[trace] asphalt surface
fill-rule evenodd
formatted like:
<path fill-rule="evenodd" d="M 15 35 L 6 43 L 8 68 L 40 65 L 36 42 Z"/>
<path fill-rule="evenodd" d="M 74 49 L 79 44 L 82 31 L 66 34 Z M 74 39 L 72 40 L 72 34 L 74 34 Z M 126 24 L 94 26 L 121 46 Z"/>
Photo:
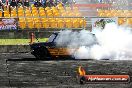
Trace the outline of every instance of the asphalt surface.
<path fill-rule="evenodd" d="M 100 84 L 102 83 L 92 84 L 88 84 L 80 85 L 76 76 L 77 76 L 77 70 L 78 66 L 83 66 L 87 73 L 88 74 L 130 74 L 128 75 L 132 76 L 132 61 L 114 61 L 104 60 L 100 61 L 94 60 L 60 60 L 54 61 L 56 60 L 50 61 L 35 60 L 35 57 L 33 56 L 29 53 L 16 53 L 12 54 L 2 53 L 0 55 L 0 88 L 132 88 L 132 84 L 131 82 L 129 83 L 106 83 Z"/>

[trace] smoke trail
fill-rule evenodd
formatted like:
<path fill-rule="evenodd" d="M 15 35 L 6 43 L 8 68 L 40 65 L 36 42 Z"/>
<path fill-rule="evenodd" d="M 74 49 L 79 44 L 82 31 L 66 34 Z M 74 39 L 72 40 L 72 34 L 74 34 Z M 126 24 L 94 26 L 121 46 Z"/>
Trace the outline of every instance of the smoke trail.
<path fill-rule="evenodd" d="M 95 36 L 88 31 L 87 30 L 83 30 L 79 32 L 74 32 L 70 30 L 67 30 L 61 31 L 56 41 L 57 45 L 60 46 L 66 46 L 68 48 L 76 48 L 76 50 L 69 50 L 68 52 L 77 59 L 104 59 L 121 60 L 131 58 L 132 58 L 132 54 L 131 56 L 132 50 L 132 33 L 128 27 L 118 26 L 117 25 L 113 23 L 108 23 L 103 30 L 97 29 L 93 29 L 93 34 L 94 32 Z"/>

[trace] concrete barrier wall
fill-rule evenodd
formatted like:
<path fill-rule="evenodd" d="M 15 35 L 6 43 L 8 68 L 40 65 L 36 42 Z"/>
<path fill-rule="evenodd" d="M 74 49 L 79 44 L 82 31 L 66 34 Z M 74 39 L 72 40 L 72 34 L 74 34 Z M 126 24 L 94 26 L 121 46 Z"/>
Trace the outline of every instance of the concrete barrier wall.
<path fill-rule="evenodd" d="M 0 45 L 0 53 L 19 53 L 26 52 L 30 52 L 30 46 L 28 45 Z"/>
<path fill-rule="evenodd" d="M 23 39 L 23 38 L 27 39 L 31 37 L 31 33 L 33 33 L 37 36 L 35 37 L 42 38 L 48 38 L 54 31 L 53 32 L 43 31 L 38 32 L 33 30 L 34 31 L 29 30 L 31 31 L 25 30 L 21 31 L 23 30 L 15 31 L 6 31 L 2 30 L 4 31 L 0 31 L 0 39 Z"/>

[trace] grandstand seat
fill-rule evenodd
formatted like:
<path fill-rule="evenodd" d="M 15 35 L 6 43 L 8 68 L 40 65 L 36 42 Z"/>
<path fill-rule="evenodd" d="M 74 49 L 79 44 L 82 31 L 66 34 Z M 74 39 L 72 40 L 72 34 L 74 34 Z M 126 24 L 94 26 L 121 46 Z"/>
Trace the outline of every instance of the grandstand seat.
<path fill-rule="evenodd" d="M 27 14 L 32 12 L 30 10 L 26 10 L 25 13 Z"/>
<path fill-rule="evenodd" d="M 19 18 L 20 16 L 24 16 L 24 15 L 23 11 L 19 12 L 18 13 Z"/>
<path fill-rule="evenodd" d="M 59 12 L 62 14 L 63 13 L 65 13 L 65 10 L 60 10 Z"/>
<path fill-rule="evenodd" d="M 19 27 L 23 29 L 26 28 L 26 22 L 24 18 L 19 18 Z"/>
<path fill-rule="evenodd" d="M 72 13 L 72 11 L 67 11 L 69 10 L 65 11 L 67 14 Z"/>
<path fill-rule="evenodd" d="M 23 7 L 20 6 L 18 9 L 18 11 L 21 10 L 23 10 Z"/>
<path fill-rule="evenodd" d="M 129 11 L 130 10 L 123 10 L 123 11 L 126 15 Z"/>
<path fill-rule="evenodd" d="M 40 11 L 39 14 L 41 16 L 46 16 L 46 13 L 44 11 Z"/>
<path fill-rule="evenodd" d="M 42 19 L 42 24 L 43 28 L 49 28 L 50 27 L 49 23 L 50 25 L 48 18 L 42 18 L 41 21 Z"/>
<path fill-rule="evenodd" d="M 7 10 L 8 11 L 4 11 L 4 17 L 10 17 L 9 11 Z"/>
<path fill-rule="evenodd" d="M 49 17 L 53 17 L 53 14 L 51 13 L 47 13 L 48 18 Z"/>
<path fill-rule="evenodd" d="M 78 7 L 73 7 L 73 11 L 79 11 Z"/>
<path fill-rule="evenodd" d="M 32 15 L 34 13 L 38 13 L 38 10 L 32 10 Z"/>
<path fill-rule="evenodd" d="M 132 14 L 132 10 L 128 11 Z"/>
<path fill-rule="evenodd" d="M 53 6 L 53 7 L 50 8 L 53 10 L 59 10 L 57 8 Z"/>
<path fill-rule="evenodd" d="M 46 11 L 51 9 L 49 8 L 51 7 L 46 7 L 45 9 Z"/>
<path fill-rule="evenodd" d="M 63 7 L 62 3 L 60 3 L 56 6 L 59 7 Z"/>
<path fill-rule="evenodd" d="M 64 7 L 58 7 L 58 10 L 65 10 Z"/>
<path fill-rule="evenodd" d="M 33 18 L 26 18 L 26 23 L 27 21 L 28 28 L 34 28 L 34 25 Z"/>
<path fill-rule="evenodd" d="M 2 11 L 0 9 L 0 17 L 2 17 Z"/>
<path fill-rule="evenodd" d="M 57 10 L 52 10 L 53 13 L 59 13 L 59 11 Z"/>
<path fill-rule="evenodd" d="M 31 7 L 34 7 L 34 4 L 31 4 Z"/>
<path fill-rule="evenodd" d="M 116 13 L 118 11 L 116 10 L 111 10 L 111 13 Z"/>
<path fill-rule="evenodd" d="M 58 13 L 53 13 L 54 17 L 59 17 L 61 15 Z"/>
<path fill-rule="evenodd" d="M 65 20 L 66 29 L 67 28 L 72 28 L 72 24 L 71 20 Z"/>
<path fill-rule="evenodd" d="M 102 12 L 107 13 L 111 12 L 109 11 L 111 10 L 105 10 Z"/>
<path fill-rule="evenodd" d="M 81 13 L 76 13 L 75 16 L 80 17 L 81 15 Z"/>
<path fill-rule="evenodd" d="M 49 14 L 47 13 L 52 13 L 52 11 L 51 10 L 47 10 L 46 13 Z"/>
<path fill-rule="evenodd" d="M 103 13 L 98 14 L 99 17 L 103 17 L 107 14 Z"/>
<path fill-rule="evenodd" d="M 70 7 L 66 7 L 66 11 L 71 11 L 71 8 Z"/>
<path fill-rule="evenodd" d="M 11 17 L 17 17 L 17 14 L 11 14 Z"/>
<path fill-rule="evenodd" d="M 71 12 L 69 12 L 67 16 L 75 16 L 75 14 Z"/>
<path fill-rule="evenodd" d="M 34 10 L 38 10 L 37 9 L 36 7 L 32 7 L 32 11 Z"/>
<path fill-rule="evenodd" d="M 85 28 L 86 26 L 86 20 L 82 19 L 81 21 L 80 19 L 80 27 Z"/>
<path fill-rule="evenodd" d="M 44 10 L 44 8 L 43 7 L 39 7 L 39 10 Z"/>
<path fill-rule="evenodd" d="M 30 13 L 25 13 L 25 16 L 32 16 L 32 14 Z"/>
<path fill-rule="evenodd" d="M 40 9 L 39 12 L 41 12 L 45 13 L 45 11 Z"/>
<path fill-rule="evenodd" d="M 39 14 L 37 13 L 32 14 L 33 17 L 39 17 Z"/>
<path fill-rule="evenodd" d="M 60 15 L 64 17 L 67 16 L 67 13 L 65 12 Z"/>
<path fill-rule="evenodd" d="M 18 12 L 23 12 L 25 10 L 21 9 L 23 10 L 18 10 Z"/>
<path fill-rule="evenodd" d="M 127 22 L 128 25 L 131 25 L 132 23 L 132 19 L 131 18 L 127 18 L 126 22 Z"/>
<path fill-rule="evenodd" d="M 65 25 L 64 20 L 59 19 L 57 20 L 58 24 L 58 28 L 65 28 Z"/>
<path fill-rule="evenodd" d="M 125 17 L 127 15 L 125 13 L 121 13 L 120 15 L 121 17 Z"/>
<path fill-rule="evenodd" d="M 38 28 L 42 28 L 41 23 L 41 19 L 39 18 L 34 18 L 34 20 L 35 28 L 40 29 Z"/>
<path fill-rule="evenodd" d="M 130 11 L 127 13 L 126 14 L 127 17 L 131 17 L 132 15 Z"/>
<path fill-rule="evenodd" d="M 108 14 L 107 12 L 106 17 L 112 17 L 113 14 L 109 13 Z"/>
<path fill-rule="evenodd" d="M 16 17 L 17 15 L 16 10 L 12 10 L 14 11 L 11 11 L 11 17 Z"/>
<path fill-rule="evenodd" d="M 113 16 L 114 17 L 116 17 L 120 15 L 118 13 L 114 13 Z"/>
<path fill-rule="evenodd" d="M 50 27 L 53 28 L 57 28 L 57 23 L 55 19 L 54 18 L 50 18 L 49 20 L 50 24 Z"/>
<path fill-rule="evenodd" d="M 74 19 L 73 20 L 73 28 L 79 28 L 79 24 L 78 20 Z"/>
<path fill-rule="evenodd" d="M 118 18 L 118 24 L 120 25 L 124 23 L 124 19 L 122 18 Z"/>
<path fill-rule="evenodd" d="M 36 10 L 32 11 L 32 16 L 34 16 L 38 17 L 39 16 L 38 11 L 34 11 Z"/>
<path fill-rule="evenodd" d="M 32 14 L 33 14 L 36 13 L 34 14 L 38 13 L 38 10 L 32 10 Z"/>

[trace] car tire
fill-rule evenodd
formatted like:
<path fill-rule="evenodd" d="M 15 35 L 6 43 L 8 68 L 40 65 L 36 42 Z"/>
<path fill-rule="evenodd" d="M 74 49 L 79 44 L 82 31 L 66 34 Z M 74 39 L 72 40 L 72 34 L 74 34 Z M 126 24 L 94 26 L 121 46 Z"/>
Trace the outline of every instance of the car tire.
<path fill-rule="evenodd" d="M 86 78 L 85 77 L 81 77 L 80 80 L 80 84 L 82 84 L 82 85 L 86 83 Z"/>
<path fill-rule="evenodd" d="M 48 52 L 47 48 L 45 47 L 40 47 L 36 49 L 32 52 L 30 53 L 36 57 L 36 59 L 40 59 L 47 60 L 49 59 L 50 55 Z"/>
<path fill-rule="evenodd" d="M 33 55 L 34 55 L 36 59 L 39 59 L 40 57 L 38 53 L 38 49 L 37 49 L 32 52 L 30 53 Z"/>
<path fill-rule="evenodd" d="M 39 55 L 35 54 L 34 55 L 38 60 L 40 58 Z"/>
<path fill-rule="evenodd" d="M 49 60 L 50 56 L 50 55 L 47 48 L 45 47 L 40 47 L 38 53 L 39 51 L 39 59 L 44 59 Z"/>

